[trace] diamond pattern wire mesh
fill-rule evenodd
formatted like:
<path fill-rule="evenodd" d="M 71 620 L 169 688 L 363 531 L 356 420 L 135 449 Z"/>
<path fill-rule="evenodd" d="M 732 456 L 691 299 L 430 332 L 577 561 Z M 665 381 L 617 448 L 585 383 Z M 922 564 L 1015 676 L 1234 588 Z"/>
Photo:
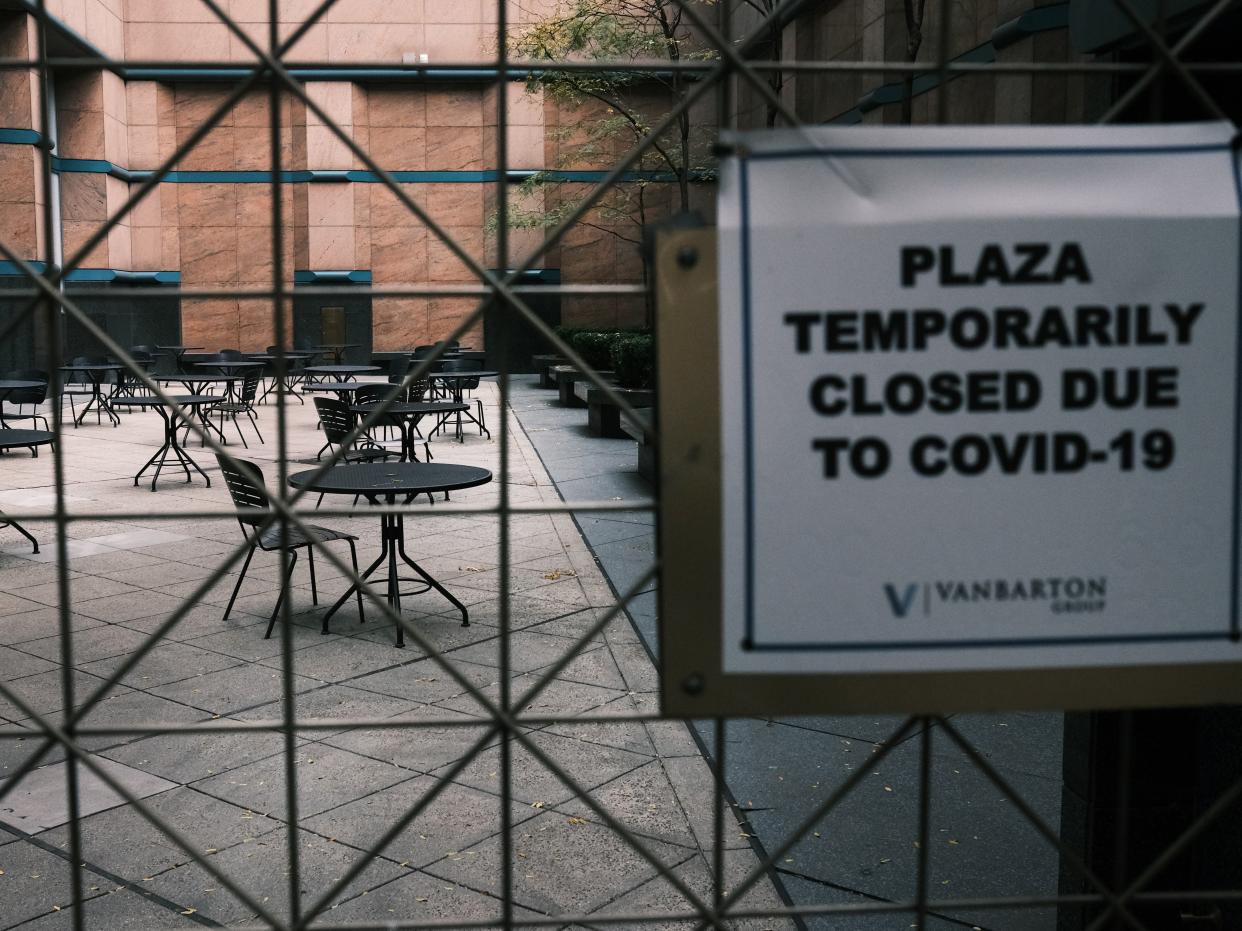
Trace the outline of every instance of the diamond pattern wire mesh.
<path fill-rule="evenodd" d="M 767 927 L 755 920 L 888 917 L 921 929 L 936 915 L 965 910 L 1037 908 L 1062 904 L 1105 905 L 1088 927 L 1094 931 L 1114 921 L 1142 930 L 1129 903 L 1178 899 L 1178 894 L 1145 892 L 1150 881 L 1242 795 L 1242 778 L 1235 782 L 1130 884 L 1116 887 L 1094 873 L 1010 782 L 944 717 L 910 718 L 876 748 L 870 760 L 834 789 L 742 879 L 731 876 L 726 865 L 727 802 L 724 781 L 727 721 L 714 721 L 711 883 L 707 896 L 670 867 L 530 736 L 535 725 L 581 723 L 582 719 L 521 714 L 659 574 L 653 564 L 521 695 L 511 693 L 511 522 L 522 515 L 635 510 L 633 503 L 585 502 L 528 505 L 511 500 L 508 481 L 513 442 L 509 420 L 510 373 L 502 368 L 499 379 L 499 491 L 496 505 L 436 504 L 436 515 L 494 515 L 499 526 L 499 689 L 493 699 L 377 593 L 364 587 L 369 609 L 405 631 L 405 636 L 487 713 L 487 724 L 450 718 L 414 722 L 391 718 L 316 719 L 298 716 L 291 599 L 283 600 L 280 615 L 280 719 L 197 723 L 138 721 L 107 727 L 81 723 L 242 559 L 247 546 L 238 544 L 97 688 L 82 699 L 73 675 L 75 650 L 68 551 L 71 524 L 88 518 L 71 510 L 61 456 L 53 456 L 62 707 L 72 710 L 63 721 L 39 711 L 12 685 L 0 680 L 0 695 L 32 722 L 44 739 L 0 788 L 0 804 L 55 749 L 67 751 L 67 846 L 72 876 L 72 925 L 83 928 L 86 891 L 79 782 L 83 772 L 102 782 L 260 920 L 264 927 L 525 927 L 657 925 L 679 922 L 690 928 Z M 176 150 L 74 254 L 42 274 L 11 245 L 0 240 L 0 256 L 20 268 L 31 282 L 29 306 L 5 325 L 1 340 L 35 312 L 45 316 L 54 370 L 61 364 L 62 314 L 98 341 L 148 392 L 175 406 L 168 394 L 60 288 L 63 281 L 250 90 L 266 82 L 270 114 L 273 279 L 270 288 L 178 289 L 180 297 L 226 295 L 267 299 L 271 304 L 275 346 L 288 346 L 290 291 L 285 274 L 281 130 L 282 100 L 287 94 L 317 118 L 479 281 L 478 287 L 370 288 L 374 296 L 472 296 L 480 301 L 447 338 L 456 339 L 477 324 L 490 304 L 504 308 L 492 338 L 503 344 L 513 327 L 531 327 L 556 351 L 576 365 L 635 423 L 642 422 L 625 400 L 532 310 L 518 281 L 637 164 L 646 149 L 694 105 L 716 94 L 720 127 L 735 125 L 732 80 L 741 81 L 789 127 L 804 124 L 764 77 L 771 73 L 924 73 L 926 63 L 784 60 L 776 64 L 750 58 L 773 23 L 801 12 L 802 0 L 764 3 L 765 16 L 745 35 L 735 35 L 731 6 L 675 0 L 715 58 L 709 61 L 523 63 L 509 56 L 509 5 L 496 2 L 497 47 L 493 67 L 496 93 L 496 265 L 508 273 L 491 272 L 449 233 L 313 99 L 284 65 L 285 56 L 340 0 L 323 0 L 285 40 L 279 39 L 279 1 L 269 0 L 267 41 L 254 40 L 216 0 L 200 0 L 254 56 L 254 65 Z M 507 87 L 516 68 L 536 67 L 591 71 L 683 70 L 699 79 L 641 141 L 612 165 L 586 198 L 521 262 L 512 262 L 507 219 L 509 199 Z M 287 872 L 287 920 L 206 855 L 178 823 L 139 797 L 86 749 L 83 742 L 95 737 L 172 733 L 220 736 L 275 732 L 282 742 Z M 497 747 L 501 813 L 498 920 L 395 920 L 377 924 L 330 924 L 327 909 L 400 833 L 437 803 L 455 778 L 491 746 Z M 297 757 L 299 734 L 354 728 L 419 732 L 470 726 L 482 735 L 327 888 L 303 893 Z M 920 764 L 916 892 L 909 901 L 756 908 L 745 897 L 906 738 L 918 739 Z M 555 778 L 671 886 L 691 910 L 648 908 L 625 912 L 537 916 L 515 908 L 513 788 L 515 746 Z M 1080 896 L 961 898 L 933 897 L 929 882 L 932 733 L 942 733 L 1094 890 Z M 1037 73 L 1130 74 L 1138 77 L 1104 114 L 1101 122 L 1116 120 L 1163 74 L 1172 74 L 1209 115 L 1226 117 L 1197 74 L 1238 72 L 1235 63 L 1187 64 L 1181 57 L 1233 4 L 1218 0 L 1171 47 L 1128 0 L 1112 0 L 1148 41 L 1155 63 L 979 64 L 948 60 L 951 3 L 942 8 L 937 69 L 941 74 Z M 262 530 L 276 528 L 283 541 L 307 529 L 305 493 L 289 491 L 285 385 L 278 379 L 277 477 Z M 41 136 L 50 138 L 53 70 L 103 68 L 102 59 L 53 59 L 48 52 L 46 0 L 35 0 L 32 12 L 39 24 L 36 59 L 0 61 L 3 69 L 36 68 L 41 90 Z M 56 236 L 50 158 L 41 159 L 44 242 Z M 598 285 L 560 287 L 561 294 L 641 294 L 635 287 Z M 182 411 L 194 434 L 216 454 L 233 463 L 233 453 Z M 357 581 L 357 573 L 325 545 L 314 549 L 343 579 Z M 1241 899 L 1242 889 L 1185 892 L 1198 901 Z M 404 386 L 425 378 L 443 347 L 406 376 Z M 383 419 L 382 406 L 351 431 L 355 440 Z M 610 723 L 659 722 L 658 716 L 636 714 L 608 717 Z M 389 506 L 366 512 L 425 514 L 426 508 Z M 179 520 L 219 518 L 220 510 L 169 515 Z M 337 464 L 347 442 L 318 465 L 320 475 Z M 62 405 L 54 409 L 53 434 L 63 437 Z M 947 95 L 937 91 L 938 115 L 945 121 Z M 289 569 L 288 550 L 280 549 L 280 573 Z M 323 509 L 322 516 L 349 516 L 354 511 Z M 445 70 L 478 68 L 479 62 L 445 66 Z M 19 521 L 46 515 L 13 511 Z M 126 62 L 133 67 L 159 67 L 160 62 Z M 16 739 L 18 732 L 4 729 L 0 740 Z"/>

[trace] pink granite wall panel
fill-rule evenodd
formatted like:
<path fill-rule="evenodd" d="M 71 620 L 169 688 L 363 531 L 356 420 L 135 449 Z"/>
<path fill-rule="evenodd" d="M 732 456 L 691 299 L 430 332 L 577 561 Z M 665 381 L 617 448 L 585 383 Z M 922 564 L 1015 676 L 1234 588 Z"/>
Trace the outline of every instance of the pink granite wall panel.
<path fill-rule="evenodd" d="M 407 350 L 429 341 L 427 300 L 423 299 L 405 298 L 375 298 L 372 305 L 373 347 L 375 351 Z"/>

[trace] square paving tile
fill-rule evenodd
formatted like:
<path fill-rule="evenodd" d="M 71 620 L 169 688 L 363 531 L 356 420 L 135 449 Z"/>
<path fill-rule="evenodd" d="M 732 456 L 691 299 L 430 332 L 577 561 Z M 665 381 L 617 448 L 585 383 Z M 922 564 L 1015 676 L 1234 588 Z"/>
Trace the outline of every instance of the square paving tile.
<path fill-rule="evenodd" d="M 160 734 L 112 747 L 102 752 L 104 756 L 179 783 L 188 783 L 225 773 L 254 761 L 283 753 L 283 739 L 278 733 L 268 732 L 191 734 L 181 733 Z"/>
<path fill-rule="evenodd" d="M 519 904 L 548 914 L 588 912 L 616 897 L 618 890 L 632 888 L 660 872 L 621 837 L 606 828 L 587 822 L 577 823 L 549 811 L 517 827 L 513 836 L 514 898 Z M 425 869 L 432 875 L 494 893 L 499 892 L 500 871 L 482 865 L 500 862 L 501 851 L 499 838 L 493 837 L 461 853 L 476 855 L 447 858 Z M 647 840 L 643 846 L 665 867 L 674 867 L 693 854 L 682 848 Z"/>
<path fill-rule="evenodd" d="M 131 805 L 123 805 L 82 819 L 80 830 L 84 861 L 113 874 L 137 882 L 163 871 L 193 861 L 194 857 L 168 834 L 159 829 Z M 251 840 L 282 828 L 281 823 L 219 800 L 190 788 L 175 788 L 143 800 L 143 805 L 149 812 L 165 822 L 189 845 L 195 855 L 205 855 Z M 65 825 L 42 833 L 39 838 L 66 851 L 70 842 L 69 826 Z"/>
<path fill-rule="evenodd" d="M 68 764 L 62 761 L 31 772 L 6 796 L 4 809 L 0 809 L 0 821 L 28 834 L 34 834 L 70 821 L 67 793 Z M 97 775 L 85 766 L 78 766 L 79 814 L 84 816 L 123 804 L 125 800 Z M 176 787 L 173 783 L 109 760 L 97 757 L 95 761 L 101 769 L 139 799 Z"/>
<path fill-rule="evenodd" d="M 284 687 L 281 671 L 253 664 L 232 667 L 206 676 L 188 679 L 154 688 L 150 692 L 211 713 L 224 715 L 247 708 L 269 703 L 280 697 Z M 322 686 L 320 681 L 295 675 L 291 683 L 296 693 Z"/>
<path fill-rule="evenodd" d="M 234 846 L 211 856 L 210 862 L 236 883 L 276 918 L 282 920 L 288 915 L 289 885 L 286 833 L 282 829 L 252 841 Z M 233 895 L 198 864 L 190 864 L 160 874 L 145 886 L 151 891 L 186 908 L 194 908 L 201 917 L 223 923 L 241 923 L 255 916 L 255 911 Z M 304 831 L 299 833 L 300 896 L 305 907 L 316 901 L 364 855 L 360 851 Z M 365 870 L 331 901 L 340 902 L 409 872 L 408 867 L 402 867 L 387 859 L 372 858 Z"/>
<path fill-rule="evenodd" d="M 70 861 L 26 841 L 0 845 L 0 925 L 7 928 L 44 915 L 54 915 L 57 908 L 63 909 L 72 904 L 73 896 Z M 108 880 L 88 870 L 83 876 L 87 886 L 100 886 L 99 895 L 105 889 L 114 888 Z"/>
<path fill-rule="evenodd" d="M 413 777 L 415 773 L 324 744 L 305 744 L 298 748 L 295 758 L 298 812 L 304 819 Z M 281 819 L 286 817 L 285 761 L 282 753 L 193 784 L 197 789 L 258 812 L 269 813 Z"/>
<path fill-rule="evenodd" d="M 531 735 L 530 740 L 584 790 L 589 791 L 647 763 L 650 757 L 615 748 L 611 748 L 540 732 Z M 551 807 L 566 802 L 576 792 L 520 744 L 515 743 L 511 752 L 513 797 L 527 804 Z M 453 779 L 457 782 L 496 794 L 501 792 L 499 747 L 494 746 L 483 751 Z M 448 767 L 441 767 L 434 775 L 443 775 Z"/>
<path fill-rule="evenodd" d="M 433 800 L 392 842 L 379 852 L 392 859 L 417 868 L 434 862 L 446 856 L 459 856 L 463 850 L 500 831 L 501 800 L 497 797 L 448 782 Z M 304 828 L 363 849 L 370 849 L 431 790 L 440 784 L 439 780 L 423 775 L 303 821 Z M 537 815 L 538 811 L 517 803 L 511 805 L 511 823 L 519 823 Z"/>

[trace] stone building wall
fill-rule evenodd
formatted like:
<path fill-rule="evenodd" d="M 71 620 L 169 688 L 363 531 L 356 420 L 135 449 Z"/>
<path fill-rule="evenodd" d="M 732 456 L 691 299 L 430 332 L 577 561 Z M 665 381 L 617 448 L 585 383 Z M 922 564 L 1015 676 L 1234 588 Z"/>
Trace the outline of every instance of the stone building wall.
<path fill-rule="evenodd" d="M 81 268 L 122 272 L 177 272 L 183 288 L 219 290 L 269 288 L 273 278 L 269 89 L 260 84 L 231 107 L 174 166 L 176 174 L 154 188 L 78 262 Z M 484 79 L 455 82 L 307 81 L 305 92 L 387 172 L 433 172 L 400 186 L 481 265 L 496 266 L 495 241 L 485 230 L 495 208 L 497 90 Z M 64 70 L 55 74 L 56 162 L 63 255 L 71 257 L 92 241 L 104 220 L 117 215 L 148 173 L 183 146 L 233 89 L 233 83 L 194 83 L 193 75 L 151 81 L 117 70 Z M 370 173 L 334 180 L 289 179 L 282 188 L 285 263 L 280 278 L 292 286 L 295 271 L 365 271 L 377 289 L 475 284 L 471 270 Z M 426 54 L 430 63 L 484 61 L 494 53 L 494 4 L 488 0 L 447 3 L 344 0 L 298 44 L 290 63 L 351 62 L 398 67 L 407 53 Z M 254 55 L 198 0 L 49 0 L 49 11 L 81 39 L 118 62 L 152 59 L 172 64 L 217 61 L 253 62 Z M 0 236 L 24 259 L 50 260 L 50 251 L 42 241 L 40 168 L 43 151 L 24 137 L 0 139 Z M 274 340 L 270 300 L 214 296 L 181 300 L 181 337 L 186 344 L 260 351 Z M 373 350 L 405 349 L 445 337 L 478 303 L 473 297 L 376 297 L 372 304 Z M 281 168 L 287 172 L 367 172 L 367 165 L 303 102 L 286 93 L 281 108 Z M 583 226 L 536 265 L 557 268 L 566 282 L 641 281 L 638 254 Z M 542 169 L 558 156 L 547 132 L 560 115 L 516 81 L 507 92 L 508 160 L 511 169 Z M 41 125 L 36 71 L 0 73 L 0 129 L 31 131 Z M 562 314 L 568 322 L 620 325 L 642 322 L 641 301 L 567 302 Z M 34 20 L 23 13 L 0 14 L 0 47 L 5 55 L 34 55 Z M 267 43 L 266 5 L 251 0 L 223 0 L 256 42 Z M 519 230 L 510 235 L 510 266 L 542 242 L 540 232 Z M 288 0 L 283 35 L 318 3 Z M 538 14 L 546 4 L 525 2 L 510 9 L 515 25 Z M 481 347 L 484 337 L 479 323 L 462 340 Z"/>
<path fill-rule="evenodd" d="M 1024 74 L 994 74 L 956 76 L 948 84 L 946 121 L 958 124 L 1084 122 L 1099 112 L 1099 102 L 1107 98 L 1106 78 L 1094 78 L 1094 85 L 1081 75 Z M 784 60 L 907 62 L 909 41 L 904 0 L 811 0 L 781 32 L 779 52 Z M 806 121 L 816 123 L 900 124 L 906 120 L 900 101 L 875 106 L 877 90 L 885 89 L 889 100 L 902 83 L 902 74 L 878 69 L 874 72 L 786 73 L 783 77 L 782 99 Z M 1065 0 L 954 0 L 944 49 L 950 59 L 989 48 L 998 28 L 1042 7 L 1065 9 Z M 1041 30 L 995 49 L 993 60 L 1003 62 L 1067 62 L 1084 60 L 1070 48 L 1067 30 L 1063 27 Z M 933 71 L 941 53 L 941 12 L 947 5 L 928 0 L 915 60 Z M 738 82 L 738 115 L 742 126 L 763 126 L 768 109 L 756 92 L 743 82 Z M 935 92 L 916 93 L 911 102 L 910 123 L 937 122 L 939 102 Z M 754 11 L 746 2 L 737 3 L 738 31 L 755 25 Z"/>

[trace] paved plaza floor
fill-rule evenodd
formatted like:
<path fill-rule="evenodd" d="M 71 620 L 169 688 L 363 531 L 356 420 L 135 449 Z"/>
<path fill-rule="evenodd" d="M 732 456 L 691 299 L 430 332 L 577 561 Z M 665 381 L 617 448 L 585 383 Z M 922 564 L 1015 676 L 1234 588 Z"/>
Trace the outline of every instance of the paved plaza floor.
<path fill-rule="evenodd" d="M 178 833 L 190 851 L 154 826 L 94 773 L 80 768 L 82 875 L 88 929 L 261 925 L 290 916 L 290 828 L 283 734 L 272 729 L 235 733 L 176 732 L 221 722 L 280 722 L 284 716 L 282 643 L 292 647 L 294 715 L 323 725 L 294 734 L 300 910 L 312 909 L 361 860 L 366 869 L 330 897 L 316 923 L 499 919 L 502 893 L 501 750 L 484 703 L 501 694 L 499 518 L 491 514 L 449 514 L 423 503 L 407 521 L 408 550 L 470 608 L 470 627 L 435 591 L 404 599 L 404 615 L 477 694 L 412 641 L 396 650 L 391 626 L 372 611 L 364 624 L 350 601 L 320 634 L 321 616 L 346 583 L 325 558 L 316 559 L 321 603 L 315 605 L 302 559 L 291 586 L 293 627 L 262 636 L 281 584 L 276 554 L 256 554 L 230 619 L 222 619 L 240 562 L 203 592 L 204 582 L 243 542 L 234 518 L 178 516 L 232 506 L 210 449 L 189 448 L 212 481 L 165 471 L 156 492 L 132 478 L 160 442 L 161 420 L 154 412 L 133 411 L 117 427 L 89 422 L 67 432 L 58 454 L 17 451 L 0 456 L 0 510 L 53 513 L 56 458 L 65 474 L 72 669 L 65 689 L 54 524 L 26 522 L 42 546 L 38 556 L 13 529 L 0 529 L 0 677 L 28 709 L 55 724 L 98 693 L 79 726 L 162 725 L 174 733 L 83 737 L 94 764 Z M 512 904 L 518 916 L 686 911 L 686 892 L 710 898 L 713 827 L 711 774 L 686 724 L 608 720 L 658 712 L 656 671 L 629 618 L 621 615 L 594 637 L 521 712 L 540 721 L 524 729 L 531 745 L 572 777 L 568 785 L 523 744 L 512 742 Z M 510 525 L 510 692 L 521 697 L 577 643 L 616 598 L 569 514 L 514 515 Z M 65 753 L 54 747 L 0 804 L 0 928 L 70 928 L 73 903 Z M 496 386 L 481 387 L 493 440 L 468 432 L 463 443 L 441 436 L 430 443 L 437 461 L 483 466 L 498 474 L 492 484 L 452 493 L 453 504 L 496 504 L 504 488 L 514 506 L 561 500 L 527 433 L 514 422 L 508 474 L 501 477 Z M 8 778 L 44 745 L 27 713 L 15 703 L 0 699 L 0 776 Z M 311 403 L 286 405 L 289 471 L 305 469 L 323 440 Z M 260 407 L 261 445 L 247 424 L 248 451 L 227 425 L 231 452 L 260 463 L 272 483 L 277 472 L 277 410 Z M 306 498 L 312 522 L 355 534 L 363 566 L 380 553 L 380 520 L 361 506 L 353 516 L 317 516 Z M 726 821 L 726 883 L 735 883 L 759 862 L 744 832 Z M 114 685 L 115 672 L 191 597 L 193 607 Z M 378 850 L 388 830 L 428 792 L 437 799 Z M 780 903 L 773 886 L 764 879 L 742 903 L 759 910 Z M 646 857 L 612 828 L 597 807 L 634 834 Z M 755 919 L 737 927 L 784 928 L 788 923 Z M 356 726 L 359 719 L 409 727 Z"/>

